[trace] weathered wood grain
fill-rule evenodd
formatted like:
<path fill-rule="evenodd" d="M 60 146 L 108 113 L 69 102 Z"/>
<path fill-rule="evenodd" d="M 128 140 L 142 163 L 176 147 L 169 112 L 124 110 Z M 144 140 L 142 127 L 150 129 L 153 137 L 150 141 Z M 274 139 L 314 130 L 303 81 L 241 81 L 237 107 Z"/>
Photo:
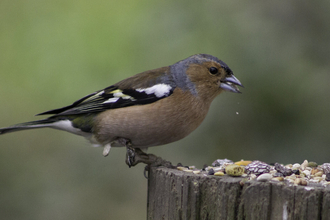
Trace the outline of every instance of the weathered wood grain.
<path fill-rule="evenodd" d="M 239 177 L 198 175 L 173 169 L 159 167 L 159 168 L 150 168 L 148 184 L 148 201 L 147 220 L 183 220 L 187 219 L 196 220 L 230 220 L 234 219 L 243 220 L 275 220 L 279 219 L 290 220 L 304 220 L 330 219 L 330 191 L 329 187 L 317 187 L 291 186 L 282 182 L 263 182 L 251 181 L 247 182 L 242 186 L 240 183 L 243 178 Z"/>

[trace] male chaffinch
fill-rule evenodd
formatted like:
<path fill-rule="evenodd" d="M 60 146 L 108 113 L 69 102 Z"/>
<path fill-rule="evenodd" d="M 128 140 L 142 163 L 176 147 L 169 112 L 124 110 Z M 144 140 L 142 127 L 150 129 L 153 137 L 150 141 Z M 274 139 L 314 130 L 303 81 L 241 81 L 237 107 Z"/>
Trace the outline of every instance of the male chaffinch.
<path fill-rule="evenodd" d="M 48 118 L 24 123 L 0 129 L 0 134 L 22 130 L 47 127 L 67 131 L 85 137 L 95 146 L 104 146 L 103 155 L 108 156 L 111 146 L 126 146 L 129 154 L 127 163 L 132 166 L 134 162 L 130 156 L 134 157 L 134 152 L 128 151 L 137 148 L 144 148 L 167 144 L 182 139 L 198 127 L 205 117 L 213 99 L 223 91 L 240 92 L 236 85 L 242 86 L 239 80 L 234 76 L 232 71 L 224 62 L 213 56 L 206 54 L 197 54 L 169 66 L 143 72 L 123 80 L 102 90 L 97 91 L 78 100 L 71 105 L 37 114 L 39 115 L 54 114 Z"/>

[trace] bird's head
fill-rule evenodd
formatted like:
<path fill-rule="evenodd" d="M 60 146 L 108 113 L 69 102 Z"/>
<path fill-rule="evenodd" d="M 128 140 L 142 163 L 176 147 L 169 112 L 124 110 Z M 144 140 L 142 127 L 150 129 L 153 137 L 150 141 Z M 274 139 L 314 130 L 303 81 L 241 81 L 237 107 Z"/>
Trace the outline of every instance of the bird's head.
<path fill-rule="evenodd" d="M 234 76 L 232 71 L 224 62 L 213 56 L 206 54 L 198 54 L 190 57 L 177 63 L 172 66 L 172 71 L 175 71 L 176 77 L 183 85 L 183 86 L 202 98 L 210 98 L 212 99 L 223 91 L 228 91 L 236 93 L 241 93 L 237 86 L 244 87 L 239 80 Z M 182 83 L 182 79 L 186 76 L 183 83 Z"/>

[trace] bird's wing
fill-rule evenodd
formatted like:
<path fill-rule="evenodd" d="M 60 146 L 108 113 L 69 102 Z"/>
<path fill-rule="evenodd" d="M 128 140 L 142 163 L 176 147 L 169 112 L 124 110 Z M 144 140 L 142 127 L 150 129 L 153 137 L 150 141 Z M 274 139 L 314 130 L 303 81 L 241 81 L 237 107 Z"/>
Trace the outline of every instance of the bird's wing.
<path fill-rule="evenodd" d="M 56 109 L 48 111 L 39 114 L 37 115 L 54 114 L 57 116 L 68 115 L 87 114 L 101 112 L 106 110 L 111 109 L 126 107 L 136 105 L 150 104 L 166 97 L 170 96 L 175 88 L 174 84 L 171 82 L 165 74 L 162 75 L 163 79 L 158 78 L 157 76 L 156 80 L 148 80 L 140 83 L 133 86 L 129 86 L 129 82 L 133 82 L 138 77 L 143 77 L 143 72 L 141 76 L 137 75 L 122 81 L 114 85 L 108 87 L 102 90 L 95 92 L 84 97 L 78 100 L 71 105 Z"/>

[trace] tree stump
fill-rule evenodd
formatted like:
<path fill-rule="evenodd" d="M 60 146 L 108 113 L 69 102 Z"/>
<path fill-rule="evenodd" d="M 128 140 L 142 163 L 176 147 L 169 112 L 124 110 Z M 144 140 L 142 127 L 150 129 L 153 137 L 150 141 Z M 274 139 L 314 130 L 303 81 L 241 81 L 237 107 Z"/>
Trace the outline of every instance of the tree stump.
<path fill-rule="evenodd" d="M 148 195 L 147 220 L 173 220 L 180 219 L 203 220 L 224 219 L 229 220 L 233 219 L 244 220 L 274 220 L 278 219 L 289 220 L 305 220 L 330 219 L 330 191 L 329 187 L 314 186 L 295 186 L 282 182 L 276 182 L 270 181 L 266 182 L 250 181 L 241 184 L 242 177 L 216 176 L 197 174 L 161 167 L 152 167 L 149 172 L 148 187 Z"/>

